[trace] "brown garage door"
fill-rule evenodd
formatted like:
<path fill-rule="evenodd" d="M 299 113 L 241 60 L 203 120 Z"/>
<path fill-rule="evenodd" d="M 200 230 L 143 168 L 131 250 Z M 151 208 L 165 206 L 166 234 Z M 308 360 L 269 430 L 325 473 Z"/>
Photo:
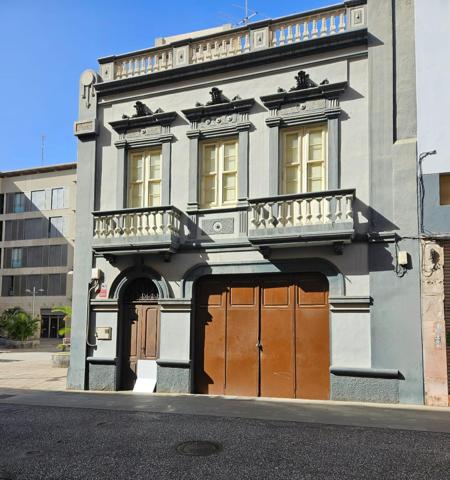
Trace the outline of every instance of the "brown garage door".
<path fill-rule="evenodd" d="M 201 280 L 197 288 L 196 340 L 195 351 L 195 388 L 198 393 L 234 395 L 329 399 L 329 372 L 330 356 L 329 352 L 328 287 L 327 280 L 321 274 L 300 274 L 288 276 L 268 276 L 245 279 L 234 277 L 208 277 Z"/>

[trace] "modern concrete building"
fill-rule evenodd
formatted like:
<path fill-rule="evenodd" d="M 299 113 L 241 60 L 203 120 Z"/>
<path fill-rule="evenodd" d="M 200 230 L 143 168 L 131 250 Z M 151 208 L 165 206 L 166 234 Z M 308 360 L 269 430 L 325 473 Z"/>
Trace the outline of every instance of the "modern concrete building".
<path fill-rule="evenodd" d="M 417 128 L 419 168 L 420 232 L 422 247 L 422 299 L 425 400 L 428 405 L 447 405 L 449 400 L 450 370 L 450 138 L 449 134 L 450 124 L 447 113 L 450 109 L 450 94 L 448 88 L 450 81 L 450 65 L 439 57 L 436 45 L 450 48 L 450 40 L 448 34 L 448 22 L 450 18 L 450 3 L 445 0 L 415 0 L 415 14 L 416 71 L 417 75 Z M 433 28 L 427 28 L 427 14 L 433 11 Z M 433 87 L 430 86 L 429 78 L 433 78 Z"/>
<path fill-rule="evenodd" d="M 73 269 L 73 259 L 75 220 L 76 176 L 76 164 L 71 163 L 4 172 L 0 172 L 0 250 L 1 254 L 0 267 L 0 313 L 8 308 L 18 306 L 41 318 L 41 337 L 56 337 L 59 328 L 63 326 L 62 315 L 51 312 L 52 307 L 71 304 L 72 279 L 67 273 Z"/>
<path fill-rule="evenodd" d="M 74 389 L 112 390 L 133 388 L 138 363 L 146 360 L 157 363 L 157 391 L 413 403 L 424 403 L 422 345 L 420 244 L 417 211 L 417 134 L 414 0 L 353 0 L 327 8 L 254 23 L 243 27 L 160 39 L 154 48 L 100 59 L 99 71 L 86 70 L 80 78 L 79 118 L 74 127 L 78 144 L 77 242 L 75 252 L 72 347 L 68 386 Z"/>

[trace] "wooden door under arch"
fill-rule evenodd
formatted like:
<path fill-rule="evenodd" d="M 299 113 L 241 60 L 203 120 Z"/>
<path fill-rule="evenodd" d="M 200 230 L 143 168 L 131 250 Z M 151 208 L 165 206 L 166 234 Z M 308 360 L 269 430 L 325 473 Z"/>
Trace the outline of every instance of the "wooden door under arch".
<path fill-rule="evenodd" d="M 157 291 L 152 282 L 145 279 L 135 281 L 130 285 L 125 294 L 122 302 L 120 318 L 121 322 L 121 350 L 120 388 L 123 390 L 132 390 L 136 380 L 138 360 L 154 360 L 158 357 L 159 337 L 159 325 L 160 311 L 157 301 Z"/>

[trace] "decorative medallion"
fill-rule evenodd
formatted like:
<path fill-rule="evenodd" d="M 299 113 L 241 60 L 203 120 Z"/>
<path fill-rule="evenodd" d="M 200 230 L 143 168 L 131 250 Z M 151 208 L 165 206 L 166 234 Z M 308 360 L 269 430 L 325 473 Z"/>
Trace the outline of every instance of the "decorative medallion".
<path fill-rule="evenodd" d="M 234 218 L 227 218 L 219 219 L 204 219 L 201 223 L 201 228 L 204 235 L 230 234 L 234 234 Z"/>

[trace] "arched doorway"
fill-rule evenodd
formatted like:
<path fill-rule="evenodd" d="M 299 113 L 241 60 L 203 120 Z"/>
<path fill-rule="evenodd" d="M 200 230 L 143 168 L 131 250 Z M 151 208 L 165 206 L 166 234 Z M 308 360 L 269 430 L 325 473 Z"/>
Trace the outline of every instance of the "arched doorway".
<path fill-rule="evenodd" d="M 120 314 L 121 330 L 121 340 L 120 357 L 121 361 L 120 376 L 120 389 L 129 390 L 133 389 L 136 379 L 137 360 L 154 360 L 158 357 L 159 334 L 159 320 L 158 289 L 152 280 L 148 278 L 136 278 L 127 285 L 121 299 L 121 310 Z"/>
<path fill-rule="evenodd" d="M 328 284 L 327 278 L 322 273 L 300 273 L 296 274 L 204 276 L 196 282 L 195 349 L 195 393 L 317 399 L 329 399 L 330 387 L 330 350 Z"/>

